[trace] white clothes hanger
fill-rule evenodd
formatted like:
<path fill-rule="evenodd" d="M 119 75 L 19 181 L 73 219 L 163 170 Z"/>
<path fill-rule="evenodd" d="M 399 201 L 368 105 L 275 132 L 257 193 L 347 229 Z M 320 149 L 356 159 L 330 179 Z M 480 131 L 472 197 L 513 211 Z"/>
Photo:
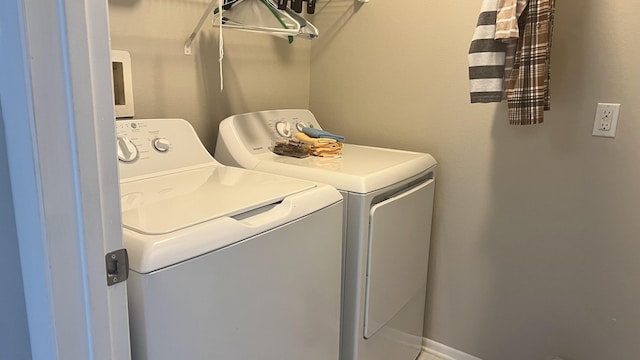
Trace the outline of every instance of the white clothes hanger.
<path fill-rule="evenodd" d="M 301 26 L 300 30 L 296 36 L 304 39 L 311 40 L 319 36 L 319 30 L 312 24 L 304 18 L 291 9 L 288 8 L 284 10 L 298 22 L 299 22 Z M 272 0 L 267 0 L 270 1 Z"/>
<path fill-rule="evenodd" d="M 269 34 L 280 35 L 295 36 L 301 31 L 301 23 L 285 11 L 280 10 L 273 3 L 268 0 L 235 0 L 227 10 L 223 11 L 222 18 L 222 27 L 245 31 Z M 219 14 L 214 14 L 214 25 L 217 25 L 221 18 Z"/>
<path fill-rule="evenodd" d="M 214 13 L 213 25 L 221 28 L 227 28 L 258 33 L 273 35 L 289 39 L 289 43 L 293 42 L 293 36 L 309 40 L 317 38 L 320 34 L 318 28 L 292 10 L 286 7 L 288 0 L 211 0 L 195 27 L 184 44 L 184 55 L 191 55 L 191 45 L 210 14 Z M 315 4 L 314 0 L 313 5 L 308 7 L 307 11 L 311 14 Z M 222 8 L 222 23 L 220 23 L 219 9 Z M 284 10 L 279 9 L 281 6 Z"/>
<path fill-rule="evenodd" d="M 206 9 L 192 32 L 186 40 L 184 46 L 184 54 L 191 55 L 191 45 L 210 13 L 214 13 L 214 26 L 257 33 L 274 35 L 289 39 L 290 44 L 295 36 L 309 40 L 319 37 L 319 29 L 292 10 L 286 7 L 286 0 L 212 0 Z M 223 1 L 222 8 L 222 24 L 220 24 L 219 5 L 218 1 Z M 280 10 L 278 6 L 284 3 L 285 10 Z"/>
<path fill-rule="evenodd" d="M 219 53 L 220 75 L 220 90 L 224 89 L 223 72 L 223 65 L 224 51 L 222 31 L 224 27 L 245 31 L 274 35 L 287 38 L 291 44 L 294 36 L 310 40 L 319 36 L 319 30 L 304 18 L 287 8 L 287 0 L 276 0 L 277 4 L 272 0 L 211 0 L 195 27 L 184 43 L 184 55 L 192 55 L 191 45 L 210 13 L 214 14 L 213 25 L 219 26 Z M 308 13 L 313 13 L 315 8 L 315 0 L 307 0 L 309 3 L 307 9 Z M 302 0 L 298 0 L 295 5 L 300 5 Z M 240 6 L 243 2 L 246 6 Z"/>

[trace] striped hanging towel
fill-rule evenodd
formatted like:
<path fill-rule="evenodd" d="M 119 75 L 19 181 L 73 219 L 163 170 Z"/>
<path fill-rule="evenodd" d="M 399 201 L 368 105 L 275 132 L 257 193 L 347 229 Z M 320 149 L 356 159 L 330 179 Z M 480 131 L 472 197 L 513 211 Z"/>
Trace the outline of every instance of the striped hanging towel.
<path fill-rule="evenodd" d="M 498 102 L 502 101 L 503 95 L 503 85 L 505 58 L 505 44 L 499 40 L 495 40 L 496 28 L 496 20 L 498 0 L 484 0 L 470 47 L 468 56 L 469 64 L 470 93 L 471 103 L 483 103 Z"/>

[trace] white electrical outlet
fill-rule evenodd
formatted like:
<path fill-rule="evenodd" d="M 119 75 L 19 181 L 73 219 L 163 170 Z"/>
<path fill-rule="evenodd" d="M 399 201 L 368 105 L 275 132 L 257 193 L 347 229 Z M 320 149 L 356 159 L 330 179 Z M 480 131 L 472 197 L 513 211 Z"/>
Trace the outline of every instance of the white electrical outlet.
<path fill-rule="evenodd" d="M 619 117 L 620 104 L 602 103 L 598 103 L 596 111 L 592 135 L 594 136 L 609 137 L 615 137 L 617 127 L 618 115 Z"/>
<path fill-rule="evenodd" d="M 611 109 L 606 108 L 601 111 L 603 112 L 598 112 L 599 116 L 599 130 L 604 131 L 608 131 L 611 129 L 611 125 L 613 112 Z"/>

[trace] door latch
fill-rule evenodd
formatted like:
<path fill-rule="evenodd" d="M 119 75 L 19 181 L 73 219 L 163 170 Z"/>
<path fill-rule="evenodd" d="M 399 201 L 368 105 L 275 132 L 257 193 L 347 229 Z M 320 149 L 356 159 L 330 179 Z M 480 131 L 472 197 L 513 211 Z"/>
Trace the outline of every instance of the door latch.
<path fill-rule="evenodd" d="M 105 255 L 106 266 L 107 282 L 108 286 L 110 286 L 124 281 L 128 279 L 129 265 L 128 255 L 126 249 L 120 249 L 109 253 Z"/>

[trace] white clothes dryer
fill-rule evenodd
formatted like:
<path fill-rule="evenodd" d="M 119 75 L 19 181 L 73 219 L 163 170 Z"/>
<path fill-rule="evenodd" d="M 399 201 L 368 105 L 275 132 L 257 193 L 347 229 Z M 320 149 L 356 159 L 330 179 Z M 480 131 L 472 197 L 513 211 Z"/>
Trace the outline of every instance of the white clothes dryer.
<path fill-rule="evenodd" d="M 342 196 L 332 187 L 298 179 L 223 166 L 214 160 L 203 146 L 189 123 L 179 119 L 122 120 L 116 123 L 124 240 L 130 259 L 128 286 L 132 356 L 134 360 L 177 360 L 312 359 L 316 360 L 339 359 L 340 284 L 342 251 L 342 230 L 334 225 L 342 223 Z"/>
<path fill-rule="evenodd" d="M 343 194 L 345 211 L 345 260 L 343 274 L 343 299 L 341 360 L 415 360 L 421 351 L 435 177 L 436 161 L 428 154 L 364 146 L 345 144 L 341 158 L 308 157 L 303 159 L 276 155 L 268 149 L 274 142 L 289 139 L 303 127 L 322 128 L 309 110 L 288 109 L 250 113 L 232 116 L 221 121 L 215 154 L 216 159 L 225 164 L 326 183 L 334 186 Z"/>

